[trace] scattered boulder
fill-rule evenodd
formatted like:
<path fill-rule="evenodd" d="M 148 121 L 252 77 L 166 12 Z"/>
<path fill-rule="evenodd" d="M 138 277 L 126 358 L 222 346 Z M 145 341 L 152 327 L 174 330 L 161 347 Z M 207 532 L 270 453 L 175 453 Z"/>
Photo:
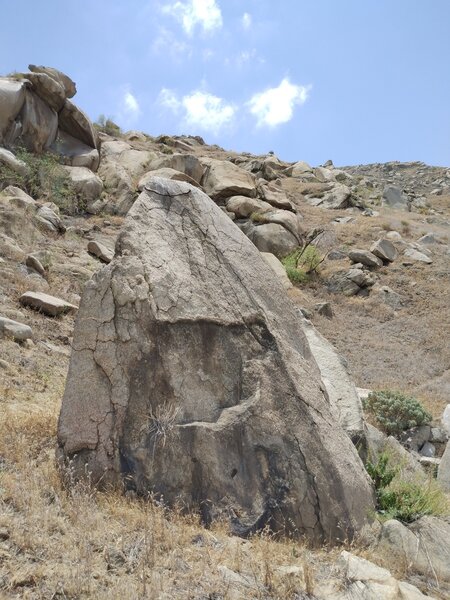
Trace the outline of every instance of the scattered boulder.
<path fill-rule="evenodd" d="M 15 186 L 7 186 L 2 192 L 3 195 L 8 198 L 10 202 L 23 209 L 29 209 L 27 208 L 35 209 L 36 203 L 34 199 L 25 192 L 19 188 Z"/>
<path fill-rule="evenodd" d="M 197 157 L 191 154 L 174 154 L 160 157 L 153 160 L 148 166 L 149 170 L 154 171 L 163 168 L 169 168 L 179 172 L 183 173 L 190 178 L 185 181 L 194 181 L 193 185 L 200 185 L 205 169 L 204 167 Z"/>
<path fill-rule="evenodd" d="M 306 194 L 306 198 L 309 203 L 315 206 L 318 206 L 329 209 L 341 209 L 348 208 L 352 203 L 352 196 L 350 188 L 341 183 L 333 183 L 326 186 L 325 191 L 321 191 L 319 195 L 310 194 Z"/>
<path fill-rule="evenodd" d="M 419 589 L 412 585 L 395 579 L 387 569 L 380 567 L 365 559 L 343 550 L 337 565 L 342 570 L 346 585 L 344 591 L 327 592 L 325 596 L 319 595 L 319 598 L 325 598 L 329 600 L 424 600 L 432 598 L 421 593 Z"/>
<path fill-rule="evenodd" d="M 384 239 L 379 239 L 371 245 L 370 251 L 384 262 L 393 262 L 398 254 L 397 250 L 394 245 L 390 240 Z"/>
<path fill-rule="evenodd" d="M 266 202 L 273 206 L 281 209 L 294 211 L 294 207 L 290 201 L 287 197 L 283 190 L 276 185 L 272 183 L 268 183 L 261 181 L 258 184 L 258 192 L 261 198 Z"/>
<path fill-rule="evenodd" d="M 199 509 L 205 522 L 229 515 L 233 532 L 245 536 L 267 525 L 317 542 L 351 538 L 366 520 L 374 502 L 370 482 L 353 445 L 336 421 L 321 387 L 320 376 L 293 305 L 257 250 L 214 203 L 198 189 L 184 183 L 154 178 L 133 206 L 116 244 L 116 255 L 111 264 L 97 272 L 85 289 L 76 323 L 69 373 L 58 426 L 59 459 L 70 459 L 75 478 L 91 473 L 93 481 L 105 486 L 119 482 L 141 494 L 154 493 L 169 504 L 180 503 L 188 510 Z"/>
<path fill-rule="evenodd" d="M 315 304 L 314 308 L 317 313 L 330 319 L 334 317 L 331 305 L 329 302 L 321 302 L 316 304 Z"/>
<path fill-rule="evenodd" d="M 275 223 L 281 225 L 297 239 L 297 245 L 300 245 L 302 240 L 302 234 L 301 219 L 298 214 L 286 210 L 278 209 L 273 209 L 271 206 L 271 209 L 252 219 L 253 220 L 260 223 Z"/>
<path fill-rule="evenodd" d="M 10 168 L 13 171 L 21 175 L 27 175 L 28 171 L 28 168 L 25 162 L 19 159 L 10 151 L 4 148 L 0 148 L 0 164 L 3 164 Z"/>
<path fill-rule="evenodd" d="M 137 193 L 132 178 L 123 166 L 111 160 L 106 160 L 101 162 L 98 172 L 105 184 L 106 196 L 104 203 L 98 200 L 88 206 L 87 211 L 94 214 L 103 209 L 109 213 L 123 215 L 127 214 L 137 197 Z M 112 194 L 107 193 L 109 190 L 113 190 Z"/>
<path fill-rule="evenodd" d="M 59 298 L 40 292 L 26 292 L 20 296 L 20 301 L 22 305 L 32 308 L 49 316 L 56 316 L 70 312 L 77 311 L 78 307 Z"/>
<path fill-rule="evenodd" d="M 103 244 L 95 240 L 88 241 L 87 249 L 89 253 L 97 257 L 101 261 L 107 264 L 110 263 L 114 256 L 114 252 L 108 248 Z"/>
<path fill-rule="evenodd" d="M 402 296 L 397 293 L 388 286 L 378 286 L 373 289 L 374 292 L 373 297 L 395 310 L 401 308 L 403 304 Z"/>
<path fill-rule="evenodd" d="M 349 252 L 348 256 L 352 262 L 357 263 L 361 263 L 366 266 L 370 268 L 375 268 L 383 266 L 383 261 L 370 251 L 355 249 Z"/>
<path fill-rule="evenodd" d="M 271 210 L 272 206 L 268 202 L 255 198 L 251 198 L 244 196 L 233 196 L 226 200 L 226 206 L 227 210 L 234 213 L 239 218 L 249 218 L 253 213 L 257 213 L 261 214 Z"/>
<path fill-rule="evenodd" d="M 205 191 L 212 199 L 218 202 L 223 201 L 230 197 L 238 195 L 252 197 L 256 197 L 256 185 L 254 176 L 248 172 L 227 161 L 210 160 L 202 180 L 202 184 Z"/>
<path fill-rule="evenodd" d="M 423 253 L 413 248 L 408 248 L 404 250 L 404 255 L 406 258 L 415 262 L 421 262 L 427 264 L 431 264 L 433 261 L 430 257 Z"/>
<path fill-rule="evenodd" d="M 28 267 L 42 276 L 45 276 L 46 272 L 44 267 L 38 258 L 32 254 L 28 254 L 26 257 L 25 262 L 26 266 Z"/>
<path fill-rule="evenodd" d="M 298 238 L 285 229 L 282 225 L 275 223 L 267 223 L 255 226 L 250 224 L 242 229 L 244 232 L 261 252 L 266 252 L 271 253 L 280 258 L 284 257 L 294 250 L 298 245 Z"/>
<path fill-rule="evenodd" d="M 394 209 L 404 210 L 409 211 L 409 197 L 405 195 L 401 189 L 395 186 L 389 185 L 384 188 L 382 196 L 382 205 L 387 206 Z"/>
<path fill-rule="evenodd" d="M 23 342 L 24 341 L 32 338 L 32 331 L 31 327 L 5 317 L 0 316 L 0 337 L 5 338 L 11 338 L 17 341 Z"/>
<path fill-rule="evenodd" d="M 443 520 L 433 517 L 426 516 L 413 523 L 408 527 L 395 520 L 388 520 L 383 524 L 380 539 L 376 549 L 381 555 L 390 556 L 391 560 L 400 561 L 400 564 L 406 564 L 419 573 L 428 577 L 433 580 L 437 577 L 438 581 L 450 582 L 450 524 Z"/>
<path fill-rule="evenodd" d="M 300 161 L 289 167 L 283 172 L 287 175 L 296 178 L 309 179 L 313 179 L 314 175 L 312 167 L 307 163 L 303 161 Z"/>
<path fill-rule="evenodd" d="M 419 238 L 418 243 L 424 245 L 433 245 L 438 244 L 440 243 L 436 236 L 432 233 L 428 233 Z"/>
<path fill-rule="evenodd" d="M 100 177 L 85 167 L 74 167 L 66 166 L 65 169 L 77 194 L 87 202 L 91 202 L 99 198 L 103 190 L 103 183 Z"/>
<path fill-rule="evenodd" d="M 200 186 L 197 182 L 190 177 L 184 173 L 176 170 L 172 168 L 165 167 L 155 170 L 151 171 L 145 174 L 139 181 L 137 186 L 139 191 L 142 191 L 146 185 L 150 183 L 153 177 L 157 177 L 172 180 L 179 181 L 183 181 L 195 186 Z"/>
<path fill-rule="evenodd" d="M 59 215 L 59 210 L 57 206 L 52 203 L 46 203 L 39 207 L 33 219 L 42 227 L 47 231 L 53 233 L 65 233 L 65 227 L 63 224 Z"/>

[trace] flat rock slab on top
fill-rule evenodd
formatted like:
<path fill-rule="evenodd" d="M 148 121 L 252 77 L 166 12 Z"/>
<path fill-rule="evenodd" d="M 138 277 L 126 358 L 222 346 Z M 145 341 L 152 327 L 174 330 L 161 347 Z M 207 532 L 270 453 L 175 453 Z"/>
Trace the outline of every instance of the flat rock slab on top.
<path fill-rule="evenodd" d="M 181 503 L 188 510 L 199 510 L 205 523 L 228 516 L 233 532 L 246 536 L 267 525 L 316 542 L 351 538 L 374 508 L 370 482 L 354 447 L 334 416 L 294 306 L 258 251 L 214 202 L 198 189 L 186 183 L 154 178 L 131 208 L 118 239 L 113 262 L 97 272 L 85 288 L 75 327 L 72 355 L 58 428 L 59 458 L 71 460 L 76 478 L 92 472 L 92 480 L 104 486 L 121 482 L 143 495 L 153 492 L 169 504 Z"/>
<path fill-rule="evenodd" d="M 49 316 L 56 316 L 70 312 L 76 311 L 78 307 L 59 298 L 40 292 L 26 292 L 20 297 L 20 301 L 24 306 L 28 306 Z"/>

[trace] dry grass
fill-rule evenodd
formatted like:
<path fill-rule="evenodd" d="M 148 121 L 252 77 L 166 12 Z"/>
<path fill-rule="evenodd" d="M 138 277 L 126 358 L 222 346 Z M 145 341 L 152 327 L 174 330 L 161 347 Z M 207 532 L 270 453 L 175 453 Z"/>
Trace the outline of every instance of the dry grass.
<path fill-rule="evenodd" d="M 115 492 L 101 494 L 83 486 L 74 486 L 69 490 L 64 488 L 55 466 L 54 454 L 56 415 L 63 378 L 59 376 L 36 405 L 24 400 L 22 406 L 4 401 L 1 406 L 0 433 L 0 530 L 7 539 L 0 543 L 0 588 L 5 598 L 192 598 L 209 597 L 288 598 L 311 587 L 315 567 L 324 557 L 314 556 L 303 545 L 287 541 L 278 542 L 267 534 L 248 541 L 228 537 L 224 526 L 219 525 L 208 531 L 201 528 L 195 515 L 187 516 L 172 512 L 150 500 L 144 501 L 126 497 Z M 299 573 L 287 577 L 276 570 L 282 565 L 298 565 Z M 227 569 L 243 576 L 242 582 L 235 582 Z M 239 587 L 243 596 L 229 595 Z M 245 580 L 249 581 L 249 590 L 245 592 Z"/>

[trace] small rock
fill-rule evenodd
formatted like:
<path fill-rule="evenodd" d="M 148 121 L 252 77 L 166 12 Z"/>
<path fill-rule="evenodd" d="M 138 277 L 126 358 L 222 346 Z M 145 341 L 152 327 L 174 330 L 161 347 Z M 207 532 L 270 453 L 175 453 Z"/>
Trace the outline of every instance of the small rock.
<path fill-rule="evenodd" d="M 356 220 L 355 218 L 348 216 L 344 217 L 338 217 L 333 220 L 334 223 L 341 224 L 349 224 L 355 222 Z"/>
<path fill-rule="evenodd" d="M 110 263 L 114 256 L 114 252 L 101 243 L 94 240 L 90 240 L 88 244 L 87 249 L 89 253 L 97 257 L 101 261 L 107 264 Z"/>
<path fill-rule="evenodd" d="M 430 264 L 434 261 L 423 253 L 411 248 L 409 248 L 404 251 L 404 255 L 409 259 L 418 262 L 422 262 L 428 264 Z"/>
<path fill-rule="evenodd" d="M 380 286 L 377 291 L 378 291 L 378 298 L 382 300 L 385 304 L 389 306 L 395 310 L 402 306 L 402 297 L 393 290 L 388 286 Z"/>
<path fill-rule="evenodd" d="M 9 530 L 5 527 L 0 527 L 0 541 L 4 541 L 8 539 L 9 539 L 10 535 Z"/>
<path fill-rule="evenodd" d="M 340 260 L 345 259 L 347 255 L 343 252 L 339 250 L 333 250 L 327 255 L 327 259 L 330 260 Z"/>
<path fill-rule="evenodd" d="M 356 269 L 354 268 L 349 270 L 346 274 L 347 279 L 361 287 L 369 287 L 374 285 L 375 281 L 371 275 L 365 272 L 361 269 Z"/>
<path fill-rule="evenodd" d="M 352 262 L 358 263 L 359 262 L 366 266 L 375 268 L 383 266 L 383 261 L 371 252 L 364 250 L 354 249 L 349 252 L 348 256 Z"/>
<path fill-rule="evenodd" d="M 391 231 L 387 232 L 385 237 L 390 240 L 393 241 L 401 241 L 402 239 L 402 237 L 400 233 L 396 231 Z"/>
<path fill-rule="evenodd" d="M 333 313 L 331 305 L 329 302 L 322 302 L 314 305 L 314 310 L 319 314 L 328 318 L 333 318 Z"/>
<path fill-rule="evenodd" d="M 398 253 L 394 245 L 390 240 L 384 239 L 379 239 L 371 246 L 370 251 L 382 260 L 386 262 L 393 262 L 397 256 Z"/>
<path fill-rule="evenodd" d="M 443 429 L 438 427 L 432 427 L 431 429 L 430 442 L 437 443 L 446 443 L 448 440 L 449 436 L 447 432 Z"/>
<path fill-rule="evenodd" d="M 43 293 L 30 291 L 23 294 L 20 298 L 21 304 L 42 312 L 47 315 L 51 316 L 55 316 L 66 313 L 76 311 L 78 307 L 59 298 Z"/>
<path fill-rule="evenodd" d="M 422 447 L 420 451 L 421 456 L 430 458 L 434 457 L 436 453 L 436 449 L 434 445 L 427 441 Z"/>
<path fill-rule="evenodd" d="M 6 338 L 10 337 L 16 341 L 24 342 L 32 337 L 32 331 L 31 327 L 5 317 L 0 317 L 0 337 Z"/>
<path fill-rule="evenodd" d="M 419 244 L 428 245 L 432 245 L 440 243 L 433 233 L 428 233 L 420 238 L 419 238 L 418 242 Z"/>
<path fill-rule="evenodd" d="M 428 425 L 421 425 L 421 426 L 405 431 L 402 435 L 400 439 L 401 443 L 411 450 L 417 452 L 419 452 L 426 442 L 428 442 L 431 434 L 431 427 Z"/>
<path fill-rule="evenodd" d="M 30 254 L 26 256 L 25 262 L 26 266 L 38 273 L 39 275 L 44 276 L 46 272 L 45 273 L 45 269 L 42 264 L 36 257 L 31 254 Z"/>

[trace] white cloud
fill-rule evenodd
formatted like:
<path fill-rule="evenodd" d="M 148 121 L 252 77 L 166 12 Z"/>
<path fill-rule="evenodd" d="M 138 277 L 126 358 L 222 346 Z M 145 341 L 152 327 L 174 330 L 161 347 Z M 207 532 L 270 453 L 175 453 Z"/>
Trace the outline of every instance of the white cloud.
<path fill-rule="evenodd" d="M 170 110 L 175 113 L 179 112 L 180 108 L 181 108 L 181 104 L 178 98 L 175 93 L 171 90 L 166 88 L 162 88 L 160 92 L 158 99 L 158 103 L 165 108 Z"/>
<path fill-rule="evenodd" d="M 211 32 L 222 27 L 223 23 L 222 14 L 220 8 L 215 0 L 179 0 L 174 3 L 163 7 L 163 12 L 172 16 L 178 20 L 187 34 L 192 35 L 197 25 L 206 32 Z"/>
<path fill-rule="evenodd" d="M 278 87 L 268 89 L 262 92 L 253 95 L 248 104 L 251 113 L 256 117 L 258 126 L 262 126 L 266 125 L 272 127 L 288 122 L 292 119 L 295 106 L 304 104 L 308 97 L 311 86 L 304 86 L 292 84 L 288 78 L 284 78 Z"/>
<path fill-rule="evenodd" d="M 122 90 L 122 94 L 120 100 L 118 114 L 120 121 L 126 126 L 131 125 L 136 122 L 136 121 L 141 114 L 141 108 L 137 99 L 135 95 L 131 93 L 126 85 Z"/>
<path fill-rule="evenodd" d="M 245 12 L 242 17 L 241 20 L 242 27 L 246 30 L 247 30 L 251 27 L 252 23 L 252 17 L 249 13 Z"/>
<path fill-rule="evenodd" d="M 156 54 L 170 55 L 174 59 L 179 59 L 189 57 L 192 55 L 192 48 L 186 43 L 178 37 L 171 31 L 163 27 L 161 27 L 156 38 L 154 40 L 151 47 L 152 51 Z"/>
<path fill-rule="evenodd" d="M 140 112 L 140 107 L 138 102 L 135 96 L 131 92 L 127 91 L 124 95 L 123 100 L 123 109 L 126 114 L 131 117 L 135 117 L 139 116 Z"/>
<path fill-rule="evenodd" d="M 232 104 L 219 97 L 203 91 L 197 90 L 180 98 L 172 91 L 165 88 L 159 93 L 159 104 L 177 114 L 182 113 L 184 124 L 214 133 L 233 122 L 236 112 L 236 107 Z"/>

